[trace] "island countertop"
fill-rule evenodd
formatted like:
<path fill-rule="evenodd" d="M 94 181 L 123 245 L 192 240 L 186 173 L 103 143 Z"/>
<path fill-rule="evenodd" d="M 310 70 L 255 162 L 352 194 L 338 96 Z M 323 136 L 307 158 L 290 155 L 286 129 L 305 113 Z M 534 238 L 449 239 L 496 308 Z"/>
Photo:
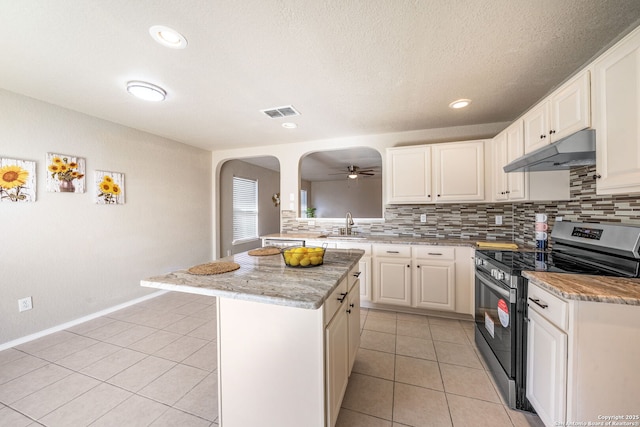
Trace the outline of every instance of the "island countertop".
<path fill-rule="evenodd" d="M 640 279 L 616 277 L 546 272 L 523 271 L 522 275 L 534 284 L 538 285 L 556 295 L 569 300 L 587 301 L 633 305 L 640 305 Z"/>
<path fill-rule="evenodd" d="M 141 286 L 173 291 L 177 291 L 229 298 L 309 309 L 319 309 L 336 286 L 347 276 L 350 269 L 358 263 L 365 251 L 354 249 L 327 249 L 322 265 L 310 268 L 292 268 L 286 266 L 280 254 L 265 256 L 252 256 L 245 252 L 220 259 L 219 261 L 234 262 L 240 264 L 240 269 L 227 273 L 212 275 L 192 275 L 185 269 L 141 280 Z"/>

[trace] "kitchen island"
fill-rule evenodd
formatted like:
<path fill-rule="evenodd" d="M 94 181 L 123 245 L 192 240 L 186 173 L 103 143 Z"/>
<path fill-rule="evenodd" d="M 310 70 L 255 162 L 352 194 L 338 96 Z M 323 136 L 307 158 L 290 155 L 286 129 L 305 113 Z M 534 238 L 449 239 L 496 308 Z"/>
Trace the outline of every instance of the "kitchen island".
<path fill-rule="evenodd" d="M 251 256 L 246 253 L 237 254 L 219 260 L 240 264 L 239 270 L 216 275 L 198 276 L 182 270 L 141 280 L 142 286 L 218 297 L 217 310 L 218 344 L 218 389 L 219 423 L 223 427 L 268 426 L 329 426 L 335 423 L 359 340 L 359 299 L 358 263 L 364 252 L 356 249 L 329 249 L 325 254 L 323 265 L 311 268 L 286 268 L 281 255 Z"/>

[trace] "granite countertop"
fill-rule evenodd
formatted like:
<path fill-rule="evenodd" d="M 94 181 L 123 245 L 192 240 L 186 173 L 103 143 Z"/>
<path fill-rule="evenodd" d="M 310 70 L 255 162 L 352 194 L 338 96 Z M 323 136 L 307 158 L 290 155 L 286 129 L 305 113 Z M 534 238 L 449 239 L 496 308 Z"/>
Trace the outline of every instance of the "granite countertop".
<path fill-rule="evenodd" d="M 354 249 L 327 249 L 322 265 L 310 268 L 293 268 L 285 266 L 283 258 L 280 254 L 268 256 L 251 256 L 246 252 L 222 258 L 218 261 L 236 262 L 240 265 L 240 269 L 227 273 L 203 276 L 191 274 L 183 270 L 148 278 L 141 281 L 142 286 L 174 291 L 180 291 L 220 297 L 230 298 L 309 309 L 319 309 L 330 294 L 362 256 L 365 251 Z"/>
<path fill-rule="evenodd" d="M 522 275 L 530 281 L 556 295 L 569 300 L 587 301 L 619 304 L 640 305 L 640 279 L 576 274 L 522 271 Z"/>
<path fill-rule="evenodd" d="M 314 233 L 275 233 L 270 235 L 261 236 L 262 238 L 277 239 L 302 239 L 325 240 L 329 242 L 375 243 L 388 244 L 398 244 L 444 246 L 458 246 L 471 247 L 475 248 L 478 239 L 463 239 L 441 238 L 415 237 L 386 235 L 362 235 L 348 236 L 330 235 L 329 238 L 326 234 Z M 499 243 L 498 241 L 492 240 L 488 240 L 488 242 Z M 504 243 L 513 243 L 511 242 L 501 242 Z"/>

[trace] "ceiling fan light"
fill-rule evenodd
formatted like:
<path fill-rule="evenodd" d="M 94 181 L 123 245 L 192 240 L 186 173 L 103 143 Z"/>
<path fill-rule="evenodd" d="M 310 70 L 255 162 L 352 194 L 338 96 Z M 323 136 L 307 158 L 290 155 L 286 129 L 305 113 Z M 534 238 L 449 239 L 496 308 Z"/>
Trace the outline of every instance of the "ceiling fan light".
<path fill-rule="evenodd" d="M 358 174 L 356 173 L 350 173 L 348 176 L 348 178 L 352 179 L 356 179 L 358 178 Z"/>
<path fill-rule="evenodd" d="M 126 86 L 129 93 L 134 96 L 140 99 L 147 101 L 156 102 L 163 101 L 166 97 L 167 94 L 165 90 L 160 87 L 147 82 L 139 81 L 129 81 Z"/>

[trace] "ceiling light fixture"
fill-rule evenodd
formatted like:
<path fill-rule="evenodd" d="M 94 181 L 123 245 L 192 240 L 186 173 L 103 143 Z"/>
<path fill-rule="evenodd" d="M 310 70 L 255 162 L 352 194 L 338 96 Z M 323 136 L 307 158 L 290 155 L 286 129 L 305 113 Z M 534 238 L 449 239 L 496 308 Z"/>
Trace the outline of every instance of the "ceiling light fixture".
<path fill-rule="evenodd" d="M 289 122 L 286 122 L 282 124 L 282 127 L 289 129 L 293 129 L 297 128 L 297 124 Z"/>
<path fill-rule="evenodd" d="M 449 107 L 453 109 L 460 109 L 466 107 L 471 103 L 471 99 L 459 99 L 449 104 Z"/>
<path fill-rule="evenodd" d="M 149 28 L 149 32 L 152 38 L 157 42 L 167 47 L 177 49 L 183 49 L 187 47 L 187 40 L 183 35 L 176 31 L 168 27 L 160 25 L 156 25 Z"/>
<path fill-rule="evenodd" d="M 139 81 L 129 81 L 126 86 L 128 91 L 131 95 L 135 96 L 140 99 L 147 101 L 156 102 L 163 101 L 166 97 L 167 94 L 165 90 L 160 87 L 147 82 Z"/>
<path fill-rule="evenodd" d="M 348 178 L 352 179 L 356 179 L 358 178 L 358 174 L 356 173 L 350 173 L 348 176 Z"/>

